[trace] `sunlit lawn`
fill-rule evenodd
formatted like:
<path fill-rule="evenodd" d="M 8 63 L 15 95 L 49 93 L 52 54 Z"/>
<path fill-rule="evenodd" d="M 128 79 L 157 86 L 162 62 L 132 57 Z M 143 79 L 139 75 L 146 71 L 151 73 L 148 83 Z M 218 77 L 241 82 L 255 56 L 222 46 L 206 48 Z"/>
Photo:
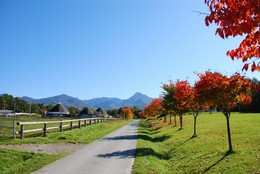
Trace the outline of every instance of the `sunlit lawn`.
<path fill-rule="evenodd" d="M 232 113 L 231 118 L 231 131 L 234 153 L 229 155 L 225 155 L 228 149 L 228 143 L 225 117 L 220 113 L 208 114 L 210 113 L 204 113 L 199 116 L 197 122 L 197 131 L 198 137 L 194 138 L 190 138 L 193 134 L 193 117 L 190 115 L 185 116 L 184 119 L 183 130 L 179 130 L 179 127 L 173 127 L 173 124 L 169 124 L 169 119 L 167 123 L 163 123 L 163 119 L 159 120 L 145 120 L 140 123 L 138 144 L 136 158 L 133 169 L 133 173 L 177 173 L 232 173 L 236 174 L 241 173 L 260 173 L 260 114 L 246 114 Z"/>

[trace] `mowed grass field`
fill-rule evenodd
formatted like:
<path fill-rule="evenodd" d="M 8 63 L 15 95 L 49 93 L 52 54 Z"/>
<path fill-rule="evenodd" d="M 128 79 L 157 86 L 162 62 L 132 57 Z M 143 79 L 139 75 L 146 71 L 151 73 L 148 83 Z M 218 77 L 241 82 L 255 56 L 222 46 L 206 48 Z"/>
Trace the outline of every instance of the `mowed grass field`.
<path fill-rule="evenodd" d="M 29 137 L 22 139 L 15 139 L 17 140 L 9 139 L 3 139 L 0 141 L 0 145 L 9 144 L 33 144 L 38 145 L 36 144 L 51 143 L 79 143 L 88 144 L 121 127 L 130 122 L 129 121 L 123 120 L 118 120 L 118 121 L 95 124 L 78 129 L 76 128 L 70 131 L 58 132 L 52 132 L 48 133 L 46 137 L 38 136 L 40 137 Z M 46 165 L 55 161 L 63 157 L 68 154 L 63 154 L 53 155 L 42 153 L 38 153 L 23 151 L 3 149 L 0 149 L 0 174 L 28 174 L 41 168 Z"/>
<path fill-rule="evenodd" d="M 171 173 L 169 174 L 206 173 L 232 173 L 236 174 L 255 173 L 253 174 L 260 173 L 260 114 L 248 114 L 232 113 L 230 118 L 232 142 L 234 153 L 227 155 L 228 143 L 226 125 L 226 119 L 222 113 L 215 113 L 211 114 L 207 113 L 203 113 L 198 116 L 197 123 L 197 137 L 192 139 L 193 131 L 193 115 L 187 115 L 183 117 L 183 130 L 179 130 L 179 127 L 174 127 L 173 124 L 169 124 L 169 118 L 167 118 L 167 123 L 163 123 L 163 119 L 152 119 L 144 120 L 140 122 L 136 157 L 133 168 L 133 174 L 150 174 L 154 173 L 163 174 Z M 177 121 L 179 122 L 178 116 Z"/>

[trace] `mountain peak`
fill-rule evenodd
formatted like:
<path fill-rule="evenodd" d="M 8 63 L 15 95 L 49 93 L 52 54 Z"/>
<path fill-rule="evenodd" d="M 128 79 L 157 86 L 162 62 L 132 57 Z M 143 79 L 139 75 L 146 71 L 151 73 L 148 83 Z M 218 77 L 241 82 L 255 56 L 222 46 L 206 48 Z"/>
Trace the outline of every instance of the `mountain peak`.
<path fill-rule="evenodd" d="M 146 95 L 139 92 L 137 92 L 132 96 L 146 96 Z"/>

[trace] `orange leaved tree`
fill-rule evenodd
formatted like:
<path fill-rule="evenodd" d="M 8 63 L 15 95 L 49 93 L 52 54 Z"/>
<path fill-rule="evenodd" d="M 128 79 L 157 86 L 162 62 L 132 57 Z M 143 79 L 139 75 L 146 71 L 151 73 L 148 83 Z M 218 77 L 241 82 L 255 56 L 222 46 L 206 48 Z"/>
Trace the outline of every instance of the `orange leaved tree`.
<path fill-rule="evenodd" d="M 125 107 L 121 108 L 121 110 L 122 114 L 123 112 L 124 118 L 129 119 L 133 119 L 133 115 L 132 110 L 128 107 Z"/>
<path fill-rule="evenodd" d="M 147 105 L 144 109 L 144 114 L 145 118 L 150 117 L 158 116 L 162 114 L 164 110 L 162 106 L 162 103 L 163 99 L 161 98 L 156 98 L 152 100 L 149 105 Z"/>
<path fill-rule="evenodd" d="M 180 129 L 182 129 L 183 123 L 182 125 L 183 119 L 183 115 L 187 112 L 189 111 L 189 106 L 191 101 L 193 90 L 192 92 L 192 87 L 190 85 L 188 81 L 177 81 L 175 84 L 176 88 L 173 97 L 176 101 L 175 110 L 178 115 L 179 115 L 180 119 Z"/>
<path fill-rule="evenodd" d="M 201 102 L 200 97 L 197 93 L 197 92 L 194 87 L 192 87 L 191 98 L 189 104 L 189 108 L 192 113 L 194 120 L 194 133 L 192 137 L 197 137 L 196 124 L 197 126 L 197 118 L 199 114 L 201 111 L 201 110 L 205 109 L 209 109 L 209 105 L 207 103 L 203 102 Z"/>
<path fill-rule="evenodd" d="M 249 65 L 248 60 L 251 59 L 255 59 L 251 65 L 251 70 L 253 71 L 257 70 L 260 71 L 260 64 L 259 60 L 260 56 L 260 10 L 260 0 L 205 0 L 205 4 L 209 7 L 210 13 L 205 19 L 205 23 L 207 26 L 212 23 L 214 23 L 219 26 L 216 30 L 216 34 L 218 34 L 222 39 L 227 38 L 230 36 L 234 37 L 240 35 L 240 36 L 244 35 L 245 37 L 243 41 L 240 44 L 238 48 L 228 51 L 227 50 L 227 55 L 231 57 L 233 61 L 235 57 L 237 59 L 242 59 L 243 62 L 245 62 L 243 69 L 247 70 Z"/>
<path fill-rule="evenodd" d="M 226 118 L 228 138 L 229 148 L 228 153 L 231 153 L 233 151 L 231 137 L 230 129 L 230 125 L 229 121 L 231 113 L 231 109 L 233 108 L 244 99 L 244 94 L 248 93 L 250 90 L 252 84 L 251 81 L 245 78 L 239 74 L 238 73 L 230 77 L 228 77 L 217 72 L 214 72 L 206 71 L 205 74 L 198 74 L 200 80 L 196 82 L 194 87 L 201 102 L 208 103 L 212 105 L 210 106 L 216 107 L 220 107 L 222 112 Z"/>

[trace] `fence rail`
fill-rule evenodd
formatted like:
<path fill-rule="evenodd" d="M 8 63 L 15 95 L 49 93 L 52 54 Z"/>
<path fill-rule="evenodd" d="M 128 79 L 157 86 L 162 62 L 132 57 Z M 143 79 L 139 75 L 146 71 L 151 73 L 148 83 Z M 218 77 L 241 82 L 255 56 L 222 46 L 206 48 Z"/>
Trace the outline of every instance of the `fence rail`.
<path fill-rule="evenodd" d="M 69 120 L 51 121 L 32 122 L 17 122 L 17 125 L 20 126 L 20 131 L 16 131 L 16 134 L 20 134 L 20 139 L 22 139 L 24 138 L 24 134 L 27 133 L 43 131 L 43 136 L 47 136 L 47 130 L 58 129 L 59 129 L 61 133 L 65 127 L 69 127 L 70 130 L 72 130 L 74 125 L 75 127 L 81 128 L 82 125 L 85 126 L 99 123 L 113 121 L 119 119 L 113 118 L 87 118 L 83 119 L 77 119 Z M 27 125 L 43 125 L 43 128 L 41 128 L 25 130 L 25 126 Z M 57 126 L 47 127 L 52 124 L 59 124 L 59 126 Z M 70 123 L 68 124 L 62 124 L 64 123 Z"/>

